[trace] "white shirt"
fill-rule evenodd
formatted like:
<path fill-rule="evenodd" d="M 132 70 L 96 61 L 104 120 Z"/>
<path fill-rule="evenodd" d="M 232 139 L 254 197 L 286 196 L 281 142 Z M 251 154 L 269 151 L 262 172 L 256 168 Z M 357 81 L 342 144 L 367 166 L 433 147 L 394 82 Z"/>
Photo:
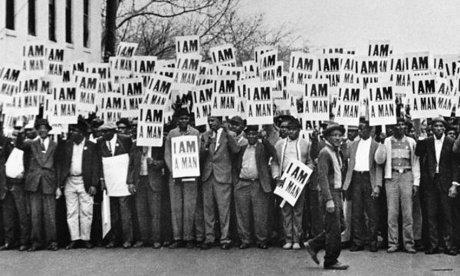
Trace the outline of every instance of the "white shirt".
<path fill-rule="evenodd" d="M 445 136 L 444 133 L 440 139 L 436 139 L 438 138 L 434 137 L 435 152 L 436 162 L 436 173 L 439 173 L 439 164 L 442 147 L 444 140 Z"/>
<path fill-rule="evenodd" d="M 369 159 L 371 143 L 372 139 L 370 137 L 366 140 L 362 139 L 359 140 L 355 157 L 355 162 L 354 171 L 362 172 L 366 172 L 370 171 L 369 164 Z"/>
<path fill-rule="evenodd" d="M 45 149 L 45 153 L 46 152 L 49 146 L 49 139 L 48 137 L 44 139 L 38 138 L 42 141 L 39 141 L 44 144 Z"/>
<path fill-rule="evenodd" d="M 117 134 L 114 134 L 113 138 L 109 141 L 106 141 L 107 147 L 111 150 L 112 156 L 115 154 L 115 149 L 117 141 Z"/>
<path fill-rule="evenodd" d="M 82 157 L 84 148 L 85 140 L 84 138 L 81 143 L 77 145 L 78 144 L 73 143 L 72 157 L 70 169 L 70 175 L 75 176 L 80 176 L 82 173 Z"/>
<path fill-rule="evenodd" d="M 215 147 L 214 151 L 215 149 L 216 151 L 219 145 L 220 138 L 223 130 L 223 128 L 219 128 L 217 131 L 217 135 L 216 133 L 213 133 L 213 138 L 216 138 Z"/>

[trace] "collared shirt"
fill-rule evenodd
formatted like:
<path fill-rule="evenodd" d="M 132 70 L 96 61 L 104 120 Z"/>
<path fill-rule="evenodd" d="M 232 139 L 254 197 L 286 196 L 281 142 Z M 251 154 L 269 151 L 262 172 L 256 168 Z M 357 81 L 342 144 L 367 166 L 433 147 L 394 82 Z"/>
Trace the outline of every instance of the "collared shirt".
<path fill-rule="evenodd" d="M 213 136 L 211 137 L 215 138 L 215 147 L 214 151 L 215 150 L 218 148 L 220 139 L 223 129 L 224 128 L 220 128 L 217 130 L 217 134 L 216 132 L 213 132 Z"/>
<path fill-rule="evenodd" d="M 391 141 L 391 159 L 392 168 L 396 170 L 405 169 L 410 169 L 412 168 L 411 163 L 411 150 L 409 142 L 405 139 L 398 140 L 392 136 Z"/>
<path fill-rule="evenodd" d="M 445 136 L 444 133 L 440 139 L 437 139 L 435 136 L 434 139 L 435 152 L 436 162 L 436 173 L 439 173 L 439 164 L 442 148 Z"/>
<path fill-rule="evenodd" d="M 142 149 L 141 162 L 140 175 L 143 176 L 147 176 L 148 174 L 148 170 L 147 159 L 151 156 L 149 156 L 150 151 L 150 147 L 143 147 Z"/>
<path fill-rule="evenodd" d="M 284 157 L 282 167 L 282 171 L 284 172 L 287 167 L 292 161 L 292 160 L 296 160 L 298 159 L 297 144 L 297 140 L 292 140 L 288 137 L 287 136 L 286 147 L 284 153 Z"/>
<path fill-rule="evenodd" d="M 248 145 L 248 141 L 247 140 L 244 136 L 244 132 L 241 132 L 240 134 L 236 136 L 237 144 L 237 145 L 241 147 L 243 146 Z"/>
<path fill-rule="evenodd" d="M 40 143 L 44 145 L 45 151 L 46 152 L 49 146 L 49 139 L 47 136 L 45 139 L 39 138 L 40 139 Z"/>
<path fill-rule="evenodd" d="M 117 134 L 114 134 L 113 138 L 109 141 L 106 141 L 106 144 L 107 146 L 111 151 L 112 156 L 116 155 L 115 154 L 115 149 L 117 141 Z"/>
<path fill-rule="evenodd" d="M 252 145 L 248 145 L 243 155 L 242 162 L 242 166 L 240 174 L 240 178 L 245 179 L 258 179 L 258 172 L 256 158 L 256 146 L 257 144 Z"/>
<path fill-rule="evenodd" d="M 85 139 L 83 139 L 81 143 L 77 144 L 73 143 L 72 150 L 72 156 L 70 170 L 70 175 L 73 176 L 80 176 L 82 173 L 82 159 L 85 141 Z"/>
<path fill-rule="evenodd" d="M 369 164 L 369 159 L 371 143 L 371 139 L 370 136 L 367 140 L 361 139 L 359 140 L 356 152 L 355 161 L 355 165 L 354 170 L 360 172 L 365 172 L 370 171 Z"/>

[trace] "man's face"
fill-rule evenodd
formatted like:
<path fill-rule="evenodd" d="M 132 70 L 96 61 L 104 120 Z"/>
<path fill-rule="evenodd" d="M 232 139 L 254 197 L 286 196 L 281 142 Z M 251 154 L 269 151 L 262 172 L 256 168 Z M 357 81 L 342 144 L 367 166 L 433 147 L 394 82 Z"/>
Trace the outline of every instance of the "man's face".
<path fill-rule="evenodd" d="M 119 123 L 117 126 L 118 133 L 126 135 L 129 133 L 129 129 L 128 129 L 127 125 L 123 124 L 124 123 Z"/>
<path fill-rule="evenodd" d="M 188 115 L 183 115 L 178 118 L 178 125 L 180 129 L 186 129 L 189 123 L 190 119 Z"/>
<path fill-rule="evenodd" d="M 238 135 L 244 130 L 244 125 L 240 123 L 234 122 L 233 121 L 230 125 L 230 130 L 234 132 Z"/>
<path fill-rule="evenodd" d="M 402 135 L 406 133 L 406 129 L 407 127 L 405 123 L 406 122 L 400 121 L 399 120 L 394 128 L 394 131 L 393 131 L 395 135 Z"/>
<path fill-rule="evenodd" d="M 25 131 L 25 135 L 27 138 L 32 140 L 36 138 L 37 137 L 37 133 L 35 129 L 28 129 L 26 130 Z"/>
<path fill-rule="evenodd" d="M 48 135 L 49 130 L 48 129 L 45 125 L 40 125 L 37 130 L 38 132 L 38 136 L 39 134 L 40 138 L 45 139 Z"/>
<path fill-rule="evenodd" d="M 72 141 L 78 144 L 83 140 L 84 136 L 80 129 L 73 128 L 71 130 L 70 128 L 70 133 Z"/>
<path fill-rule="evenodd" d="M 342 138 L 343 136 L 341 131 L 339 130 L 333 130 L 327 138 L 326 138 L 329 143 L 333 145 L 333 146 L 337 148 L 341 146 Z"/>
<path fill-rule="evenodd" d="M 216 131 L 221 127 L 221 123 L 219 119 L 215 117 L 209 117 L 208 119 L 208 123 L 211 130 Z"/>
<path fill-rule="evenodd" d="M 296 140 L 299 136 L 300 129 L 298 127 L 291 125 L 290 125 L 288 129 L 288 135 L 291 140 Z"/>
<path fill-rule="evenodd" d="M 279 132 L 279 136 L 282 138 L 286 138 L 288 135 L 288 128 L 289 122 L 285 121 L 283 121 L 280 125 Z"/>
<path fill-rule="evenodd" d="M 455 130 L 450 130 L 447 132 L 447 136 L 448 136 L 453 139 L 456 139 L 456 134 Z"/>
<path fill-rule="evenodd" d="M 258 140 L 258 135 L 257 131 L 250 131 L 246 133 L 246 137 L 248 141 L 249 144 L 252 145 L 256 144 Z"/>
<path fill-rule="evenodd" d="M 370 137 L 371 131 L 370 127 L 366 124 L 365 123 L 361 123 L 358 129 L 359 135 L 362 139 L 366 140 Z"/>
<path fill-rule="evenodd" d="M 116 131 L 112 129 L 108 130 L 104 130 L 102 131 L 102 135 L 103 139 L 107 141 L 111 140 L 114 136 Z"/>
<path fill-rule="evenodd" d="M 435 136 L 439 139 L 443 134 L 445 131 L 445 127 L 443 123 L 441 122 L 435 122 L 433 125 L 433 132 Z"/>
<path fill-rule="evenodd" d="M 347 136 L 350 141 L 354 141 L 354 140 L 358 135 L 358 129 L 348 129 L 347 134 Z"/>

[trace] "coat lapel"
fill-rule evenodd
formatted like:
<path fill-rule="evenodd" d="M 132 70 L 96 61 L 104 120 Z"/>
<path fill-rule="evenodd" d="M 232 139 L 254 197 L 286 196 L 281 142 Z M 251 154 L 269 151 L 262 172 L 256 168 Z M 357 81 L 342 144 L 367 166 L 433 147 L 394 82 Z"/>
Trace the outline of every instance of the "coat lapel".
<path fill-rule="evenodd" d="M 373 168 L 374 158 L 375 152 L 378 146 L 378 144 L 373 140 L 371 140 L 371 144 L 369 154 L 369 169 L 371 170 L 372 166 Z M 371 137 L 370 139 L 372 139 Z"/>
<path fill-rule="evenodd" d="M 223 129 L 219 138 L 219 140 L 217 146 L 215 146 L 214 154 L 217 153 L 217 152 L 223 143 Z"/>

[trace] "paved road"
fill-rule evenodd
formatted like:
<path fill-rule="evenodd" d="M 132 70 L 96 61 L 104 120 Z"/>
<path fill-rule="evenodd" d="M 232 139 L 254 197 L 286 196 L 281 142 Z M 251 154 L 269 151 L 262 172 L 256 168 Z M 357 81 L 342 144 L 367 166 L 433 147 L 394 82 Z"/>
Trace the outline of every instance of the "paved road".
<path fill-rule="evenodd" d="M 110 275 L 274 275 L 311 275 L 318 274 L 335 275 L 339 274 L 356 275 L 399 275 L 405 272 L 409 275 L 460 275 L 460 256 L 434 255 L 428 256 L 422 253 L 411 255 L 404 253 L 387 254 L 384 250 L 377 253 L 362 252 L 352 253 L 347 250 L 342 252 L 341 260 L 351 266 L 347 272 L 326 272 L 307 258 L 306 250 L 296 251 L 285 251 L 278 248 L 272 248 L 268 250 L 253 249 L 241 250 L 234 248 L 226 252 L 217 248 L 206 251 L 182 249 L 162 249 L 156 250 L 148 248 L 127 250 L 121 249 L 106 250 L 101 248 L 91 250 L 79 249 L 69 251 L 61 250 L 54 252 L 43 251 L 32 253 L 23 253 L 15 251 L 0 252 L 0 275 L 93 275 L 97 274 Z"/>

